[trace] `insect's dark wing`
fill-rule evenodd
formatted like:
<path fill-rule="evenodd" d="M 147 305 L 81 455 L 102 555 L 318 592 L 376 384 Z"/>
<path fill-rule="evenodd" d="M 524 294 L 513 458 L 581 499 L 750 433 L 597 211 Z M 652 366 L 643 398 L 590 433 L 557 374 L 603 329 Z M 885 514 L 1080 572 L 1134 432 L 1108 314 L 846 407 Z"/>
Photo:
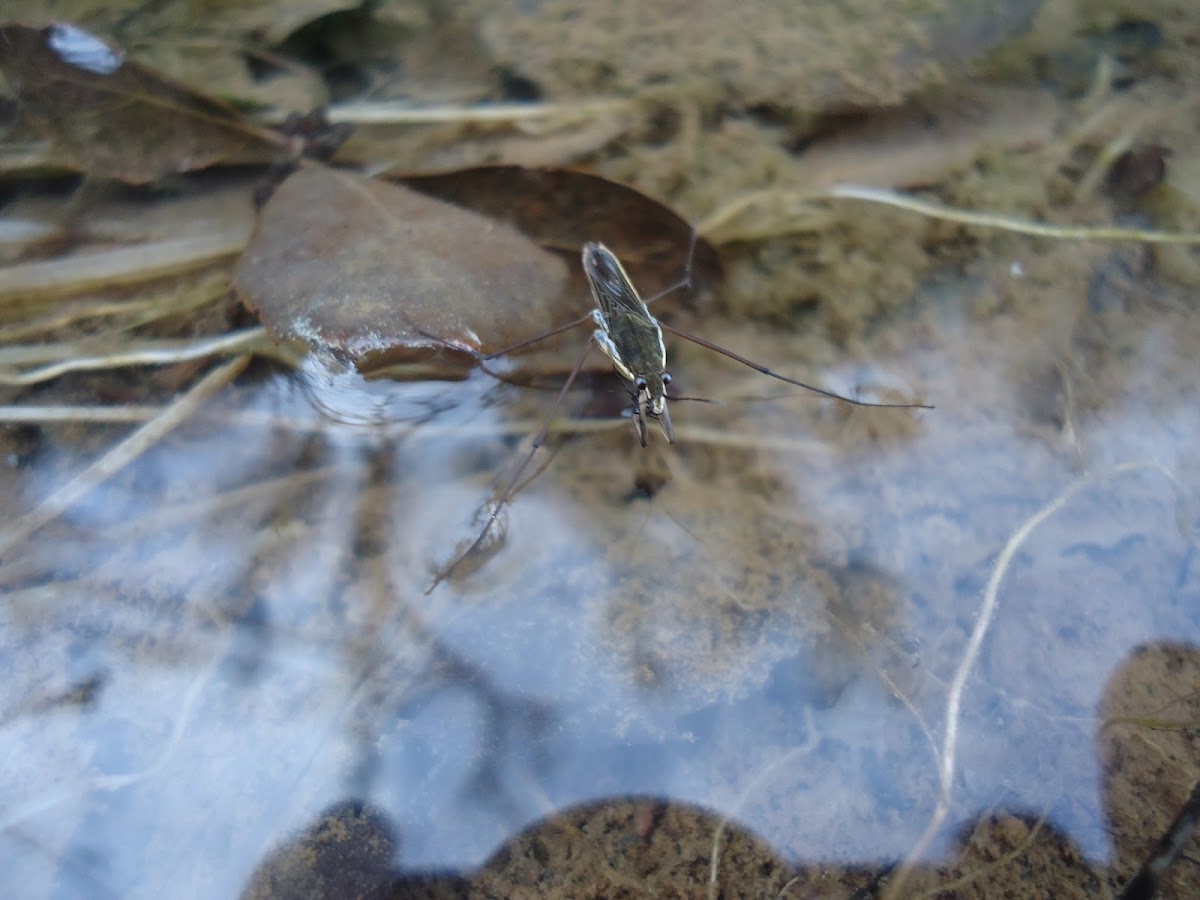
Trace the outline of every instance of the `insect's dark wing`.
<path fill-rule="evenodd" d="M 648 309 L 638 294 L 618 259 L 607 247 L 599 243 L 589 243 L 584 246 L 582 255 L 583 267 L 596 303 L 604 315 L 610 322 L 624 315 L 632 314 L 647 320 L 650 318 Z"/>

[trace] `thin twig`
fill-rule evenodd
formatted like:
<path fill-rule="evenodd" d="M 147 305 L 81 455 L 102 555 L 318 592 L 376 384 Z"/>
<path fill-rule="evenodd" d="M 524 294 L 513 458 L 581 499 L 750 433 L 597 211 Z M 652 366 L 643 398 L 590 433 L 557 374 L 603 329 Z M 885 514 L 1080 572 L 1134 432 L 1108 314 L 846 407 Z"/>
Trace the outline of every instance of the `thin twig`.
<path fill-rule="evenodd" d="M 790 889 L 790 888 L 800 880 L 800 876 L 798 875 L 793 877 L 782 886 L 776 897 L 776 900 L 783 900 L 784 896 Z"/>
<path fill-rule="evenodd" d="M 228 425 L 326 433 L 368 433 L 373 436 L 403 433 L 414 439 L 494 437 L 529 434 L 538 424 L 521 419 L 492 422 L 446 423 L 421 422 L 418 426 L 400 421 L 379 426 L 340 422 L 326 418 L 288 418 L 272 412 L 246 409 L 200 412 L 201 419 Z M 151 405 L 94 406 L 90 405 L 70 406 L 0 405 L 0 424 L 102 423 L 111 424 L 145 422 L 161 414 L 165 408 Z M 720 428 L 695 425 L 676 425 L 675 430 L 680 440 L 701 445 L 806 454 L 818 458 L 829 454 L 829 446 L 813 439 L 776 437 L 748 432 L 733 432 Z M 548 434 L 593 434 L 628 429 L 628 419 L 622 416 L 606 418 L 557 418 L 552 425 Z"/>
<path fill-rule="evenodd" d="M 402 125 L 464 123 L 505 123 L 562 118 L 571 120 L 597 114 L 621 110 L 630 107 L 629 101 L 621 99 L 599 99 L 590 101 L 574 101 L 567 103 L 499 103 L 457 106 L 432 106 L 420 107 L 404 101 L 347 103 L 332 105 L 327 112 L 327 119 L 331 123 Z"/>
<path fill-rule="evenodd" d="M 811 714 L 806 712 L 810 734 L 807 742 L 788 751 L 768 764 L 760 770 L 745 789 L 731 810 L 723 817 L 714 833 L 710 854 L 710 869 L 707 893 L 708 900 L 716 900 L 718 893 L 719 862 L 721 849 L 721 840 L 732 818 L 739 814 L 745 802 L 780 766 L 794 761 L 808 755 L 816 746 L 818 742 L 817 735 L 812 725 Z"/>
<path fill-rule="evenodd" d="M 88 493 L 141 455 L 186 420 L 209 399 L 236 378 L 248 364 L 250 357 L 243 354 L 210 372 L 187 392 L 163 410 L 161 414 L 135 431 L 62 486 L 31 511 L 18 519 L 13 525 L 0 533 L 0 557 L 40 528 L 56 519 Z"/>
<path fill-rule="evenodd" d="M 1032 846 L 1047 821 L 1048 813 L 1043 813 L 1037 820 L 1024 839 L 1012 850 L 992 862 L 972 870 L 961 876 L 915 895 L 914 900 L 926 900 L 944 893 L 951 893 L 957 889 L 1016 860 Z"/>
<path fill-rule="evenodd" d="M 16 342 L 30 337 L 64 328 L 78 321 L 114 317 L 135 312 L 150 311 L 157 307 L 158 301 L 104 300 L 70 307 L 54 309 L 50 315 L 25 321 L 9 326 L 0 328 L 0 343 Z"/>
<path fill-rule="evenodd" d="M 723 243 L 732 240 L 752 240 L 758 237 L 766 237 L 790 231 L 819 231 L 827 222 L 830 214 L 817 201 L 821 200 L 821 195 L 800 191 L 780 191 L 776 188 L 747 192 L 737 196 L 710 214 L 695 226 L 696 232 L 710 239 Z M 720 232 L 730 221 L 735 221 L 749 210 L 768 208 L 778 217 L 790 221 L 786 227 L 776 224 L 761 231 L 744 229 L 738 229 L 734 236 L 721 238 Z"/>
<path fill-rule="evenodd" d="M 90 371 L 140 365 L 170 364 L 218 355 L 238 354 L 257 349 L 257 344 L 265 348 L 271 345 L 265 329 L 259 326 L 198 340 L 133 342 L 120 351 L 111 354 L 95 356 L 72 356 L 51 364 L 19 372 L 0 371 L 0 385 L 23 386 L 43 382 L 73 371 Z M 32 352 L 41 348 L 13 348 Z"/>
<path fill-rule="evenodd" d="M 844 184 L 831 186 L 823 195 L 841 199 L 856 199 L 890 206 L 941 220 L 1029 235 L 1068 240 L 1123 241 L 1160 244 L 1200 245 L 1200 234 L 1165 232 L 1147 229 L 1079 226 L 1058 226 L 997 214 L 953 208 L 893 191 L 859 185 Z"/>
<path fill-rule="evenodd" d="M 1159 465 L 1151 463 L 1127 463 L 1118 465 L 1098 474 L 1085 476 L 1068 485 L 1059 495 L 1029 518 L 1011 535 L 997 559 L 984 590 L 976 621 L 948 692 L 942 749 L 938 769 L 940 789 L 935 809 L 923 833 L 889 882 L 883 900 L 900 897 L 906 880 L 940 829 L 949 811 L 956 770 L 961 708 L 967 682 L 972 673 L 984 640 L 995 616 L 1000 585 L 1018 551 L 1035 529 L 1060 509 L 1077 494 L 1095 481 L 1111 479 L 1128 472 L 1153 468 L 1165 474 L 1178 491 L 1178 486 L 1173 476 Z"/>
<path fill-rule="evenodd" d="M 28 304 L 32 300 L 60 297 L 92 290 L 139 283 L 185 272 L 232 257 L 243 250 L 251 235 L 248 223 L 207 234 L 147 242 L 109 250 L 84 252 L 51 260 L 23 263 L 0 268 L 0 298 L 8 303 Z"/>
<path fill-rule="evenodd" d="M 199 699 L 223 660 L 223 654 L 214 654 L 210 662 L 198 671 L 179 703 L 170 734 L 163 743 L 162 748 L 156 759 L 140 770 L 121 774 L 90 776 L 82 782 L 61 788 L 8 812 L 0 821 L 0 831 L 5 831 L 64 802 L 98 791 L 115 791 L 147 780 L 164 770 L 181 744 L 188 725 L 192 719 Z"/>
<path fill-rule="evenodd" d="M 192 311 L 229 296 L 229 280 L 226 272 L 215 276 L 202 279 L 199 283 L 136 300 L 96 298 L 53 307 L 48 313 L 23 320 L 0 328 L 0 345 L 7 345 L 41 334 L 60 330 L 80 321 L 99 319 L 110 320 L 110 326 L 123 331 L 168 317 Z"/>
<path fill-rule="evenodd" d="M 1100 732 L 1119 725 L 1127 725 L 1152 730 L 1171 732 L 1183 732 L 1200 731 L 1200 721 L 1192 720 L 1173 721 L 1147 717 L 1120 716 L 1104 719 L 1100 726 Z"/>
<path fill-rule="evenodd" d="M 799 230 L 813 230 L 818 222 L 815 202 L 832 199 L 856 200 L 879 204 L 923 215 L 933 219 L 1023 234 L 1064 240 L 1121 241 L 1159 244 L 1200 245 L 1200 234 L 1168 232 L 1145 229 L 1111 227 L 1059 226 L 998 214 L 951 207 L 895 191 L 862 185 L 840 184 L 812 192 L 768 190 L 744 194 L 712 213 L 697 226 L 698 231 L 711 239 L 719 239 L 723 242 Z M 732 222 L 758 206 L 774 209 L 790 209 L 789 220 L 770 229 L 759 228 L 744 234 L 740 231 L 722 236 L 720 232 Z M 802 210 L 806 215 L 797 219 Z"/>
<path fill-rule="evenodd" d="M 291 472 L 285 475 L 253 482 L 244 486 L 209 495 L 193 501 L 155 508 L 145 515 L 127 520 L 109 527 L 106 534 L 109 539 L 124 538 L 141 533 L 158 533 L 192 519 L 203 517 L 211 519 L 220 514 L 262 500 L 275 500 L 279 494 L 289 490 L 296 492 L 330 478 L 344 471 L 345 467 L 334 464 L 316 468 Z"/>

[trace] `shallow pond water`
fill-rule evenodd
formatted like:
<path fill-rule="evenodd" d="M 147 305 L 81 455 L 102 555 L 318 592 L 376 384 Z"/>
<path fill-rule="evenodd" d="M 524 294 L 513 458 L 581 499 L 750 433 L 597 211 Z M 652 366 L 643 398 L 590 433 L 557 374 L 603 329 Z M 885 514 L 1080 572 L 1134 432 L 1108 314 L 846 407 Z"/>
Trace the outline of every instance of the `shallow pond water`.
<path fill-rule="evenodd" d="M 935 403 L 931 411 L 867 410 L 787 392 L 702 350 L 682 350 L 674 366 L 682 389 L 725 404 L 676 404 L 677 445 L 640 448 L 627 423 L 555 443 L 553 460 L 507 510 L 504 543 L 483 566 L 424 595 L 433 570 L 474 527 L 470 518 L 553 395 L 490 383 L 372 385 L 371 412 L 385 425 L 335 424 L 312 409 L 345 404 L 346 392 L 268 371 L 239 386 L 5 559 L 5 844 L 31 894 L 145 896 L 171 884 L 205 897 L 237 894 L 267 852 L 339 802 L 365 802 L 390 825 L 401 870 L 474 872 L 523 830 L 577 807 L 653 797 L 623 825 L 635 850 L 668 808 L 707 810 L 683 829 L 710 842 L 723 817 L 766 843 L 780 874 L 792 865 L 880 868 L 912 851 L 936 808 L 948 727 L 954 731 L 948 814 L 921 861 L 945 859 L 980 815 L 1016 814 L 1055 833 L 1100 872 L 1115 859 L 1107 797 L 1132 761 L 1109 759 L 1115 715 L 1171 720 L 1196 702 L 1197 581 L 1192 564 L 1197 413 L 1186 376 L 1200 341 L 1200 326 L 1180 298 L 1125 296 L 1116 308 L 1097 310 L 1074 278 L 1051 285 L 1076 312 L 1058 334 L 1075 356 L 1048 355 L 1040 303 L 1015 300 L 983 317 L 957 314 L 982 281 L 932 282 L 863 344 L 869 363 L 824 366 L 820 381 L 847 389 L 881 382 Z M 46 426 L 37 438 L 11 431 L 7 487 L 29 505 L 87 459 L 65 427 Z M 794 372 L 787 336 L 711 320 L 722 341 L 773 367 Z M 1126 692 L 1150 689 L 1128 671 L 1145 652 L 1180 656 L 1151 708 L 1130 709 Z M 1158 810 L 1196 770 L 1153 738 L 1137 751 L 1165 755 L 1167 772 L 1136 798 Z M 1017 260 L 992 272 L 1018 298 Z M 92 428 L 86 444 L 111 442 L 114 430 Z"/>
<path fill-rule="evenodd" d="M 856 397 L 932 404 L 921 410 L 859 408 L 806 394 L 685 341 L 668 339 L 673 393 L 714 402 L 673 402 L 674 446 L 654 430 L 645 449 L 622 417 L 623 389 L 600 374 L 581 379 L 481 558 L 430 590 L 436 572 L 465 545 L 554 402 L 554 392 L 501 384 L 479 372 L 461 383 L 366 381 L 313 357 L 297 370 L 258 360 L 177 428 L 32 530 L 24 518 L 195 380 L 201 364 L 81 374 L 5 394 L 0 455 L 0 848 L 2 892 L 26 897 L 612 897 L 1113 896 L 1148 857 L 1200 779 L 1200 573 L 1196 572 L 1200 420 L 1194 387 L 1200 343 L 1196 250 L 982 232 L 878 207 L 827 210 L 823 229 L 773 220 L 726 240 L 727 288 L 678 324 L 775 370 Z M 997 109 L 991 86 L 962 85 L 881 117 L 852 120 L 858 175 L 920 157 L 906 184 L 939 183 L 942 200 L 1040 218 L 1196 228 L 1196 122 L 1194 27 L 1163 28 L 1179 68 L 1144 71 L 1109 99 L 1119 115 L 1140 104 L 1172 150 L 1158 201 L 1078 188 L 1112 129 L 1060 83 L 1042 84 L 1013 62 L 995 68 L 1021 82 Z M 607 174 L 674 186 L 697 214 L 775 182 L 795 192 L 836 178 L 804 167 L 846 155 L 845 145 L 808 148 L 790 132 L 807 108 L 689 118 L 682 102 L 678 130 L 695 145 L 654 144 L 592 161 Z M 1164 897 L 1195 895 L 1195 837 L 1164 882 Z M 247 313 L 209 307 L 201 324 L 244 325 Z M 249 188 L 238 185 L 238 228 L 247 229 Z M 899 142 L 871 157 L 873 135 Z M 929 178 L 930 133 L 942 152 Z"/>

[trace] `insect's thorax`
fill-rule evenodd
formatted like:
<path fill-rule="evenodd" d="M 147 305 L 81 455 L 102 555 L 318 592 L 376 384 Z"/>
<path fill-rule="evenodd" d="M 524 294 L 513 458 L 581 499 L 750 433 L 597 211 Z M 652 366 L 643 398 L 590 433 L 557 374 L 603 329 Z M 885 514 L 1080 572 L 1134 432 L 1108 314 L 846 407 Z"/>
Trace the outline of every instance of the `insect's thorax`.
<path fill-rule="evenodd" d="M 655 414 L 661 413 L 665 402 L 665 386 L 663 376 L 666 366 L 665 347 L 657 320 L 647 314 L 643 316 L 627 313 L 621 310 L 604 311 L 597 309 L 592 314 L 597 324 L 596 339 L 601 348 L 612 361 L 619 374 L 633 385 L 644 379 L 646 400 Z"/>

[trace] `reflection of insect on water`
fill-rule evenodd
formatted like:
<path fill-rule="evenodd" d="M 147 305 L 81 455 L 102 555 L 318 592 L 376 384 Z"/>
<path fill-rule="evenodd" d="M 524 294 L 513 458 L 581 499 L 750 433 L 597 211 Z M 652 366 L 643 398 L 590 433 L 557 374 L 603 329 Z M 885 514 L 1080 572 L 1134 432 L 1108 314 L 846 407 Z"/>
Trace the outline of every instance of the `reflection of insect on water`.
<path fill-rule="evenodd" d="M 667 405 L 667 388 L 671 381 L 667 366 L 663 330 L 728 357 L 763 374 L 824 396 L 859 406 L 890 408 L 932 408 L 922 403 L 873 403 L 850 398 L 779 374 L 759 364 L 708 341 L 659 322 L 649 311 L 648 303 L 691 283 L 691 263 L 697 236 L 693 233 L 685 278 L 647 301 L 642 300 L 615 254 L 601 243 L 588 243 L 582 249 L 582 265 L 597 308 L 588 315 L 516 346 L 484 358 L 491 359 L 567 330 L 591 319 L 596 327 L 559 392 L 530 449 L 483 511 L 485 517 L 479 534 L 446 565 L 437 572 L 426 593 L 451 576 L 470 558 L 484 548 L 504 509 L 515 493 L 522 477 L 548 433 L 552 420 L 565 396 L 583 367 L 593 343 L 610 359 L 617 374 L 628 384 L 633 405 L 629 411 L 642 446 L 647 446 L 647 419 L 657 420 L 670 444 L 676 441 Z"/>

